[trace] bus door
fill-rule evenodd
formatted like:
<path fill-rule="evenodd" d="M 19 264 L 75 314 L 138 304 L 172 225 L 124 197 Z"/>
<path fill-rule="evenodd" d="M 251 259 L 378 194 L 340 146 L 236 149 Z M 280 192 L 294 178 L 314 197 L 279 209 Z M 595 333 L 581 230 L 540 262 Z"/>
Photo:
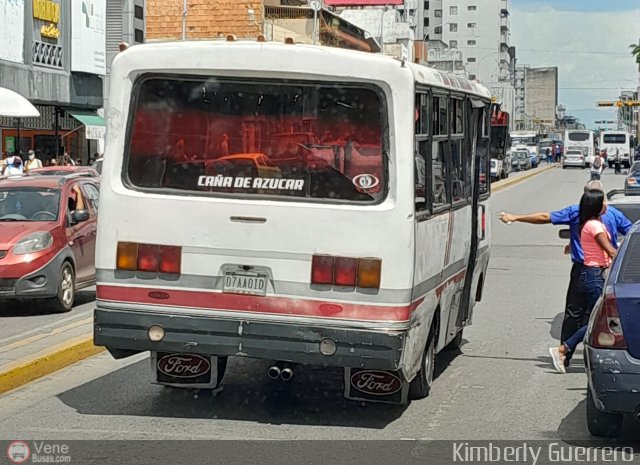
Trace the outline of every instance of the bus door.
<path fill-rule="evenodd" d="M 480 204 L 482 182 L 488 188 L 490 142 L 488 137 L 483 137 L 490 135 L 490 118 L 488 105 L 479 100 L 472 99 L 470 103 L 471 110 L 468 114 L 467 123 L 472 132 L 468 149 L 473 162 L 473 175 L 471 231 L 471 241 L 462 297 L 455 328 L 460 328 L 470 323 L 473 309 L 475 303 L 474 280 L 478 264 L 480 245 L 486 238 L 485 230 L 486 226 L 486 205 Z"/>

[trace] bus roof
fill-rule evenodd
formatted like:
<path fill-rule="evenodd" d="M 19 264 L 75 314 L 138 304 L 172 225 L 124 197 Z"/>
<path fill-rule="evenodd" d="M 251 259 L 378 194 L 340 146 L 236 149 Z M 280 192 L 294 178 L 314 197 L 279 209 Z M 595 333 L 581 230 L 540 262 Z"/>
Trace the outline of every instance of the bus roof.
<path fill-rule="evenodd" d="M 287 73 L 297 75 L 302 79 L 317 76 L 334 76 L 346 80 L 369 80 L 388 81 L 395 84 L 397 80 L 407 79 L 410 73 L 416 83 L 474 95 L 486 99 L 492 98 L 489 90 L 480 83 L 445 73 L 423 65 L 404 62 L 388 55 L 342 49 L 332 47 L 301 44 L 286 44 L 278 42 L 258 42 L 254 40 L 239 40 L 235 41 L 215 40 L 211 41 L 182 41 L 156 42 L 132 46 L 117 55 L 113 64 L 120 76 L 144 72 L 178 71 L 201 74 L 217 71 L 222 76 L 235 75 L 240 72 L 247 76 L 256 75 L 264 76 L 281 74 L 284 68 Z M 247 63 L 252 63 L 251 67 L 247 68 Z"/>

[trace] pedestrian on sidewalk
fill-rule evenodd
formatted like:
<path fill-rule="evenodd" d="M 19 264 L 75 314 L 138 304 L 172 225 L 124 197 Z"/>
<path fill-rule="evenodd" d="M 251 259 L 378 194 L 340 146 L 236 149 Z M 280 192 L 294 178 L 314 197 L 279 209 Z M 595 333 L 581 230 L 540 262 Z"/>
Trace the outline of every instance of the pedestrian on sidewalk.
<path fill-rule="evenodd" d="M 587 322 L 586 315 L 587 296 L 582 287 L 580 280 L 580 275 L 583 267 L 584 255 L 580 241 L 581 229 L 579 210 L 579 204 L 573 204 L 562 209 L 550 212 L 542 212 L 520 215 L 501 213 L 500 218 L 504 223 L 521 222 L 531 224 L 543 224 L 566 225 L 570 228 L 570 252 L 572 263 L 569 285 L 566 296 L 564 315 L 560 340 L 565 341 L 573 335 Z M 626 235 L 633 225 L 619 210 L 610 206 L 601 217 L 601 221 L 605 225 L 610 236 L 612 245 L 617 248 L 618 234 Z M 589 181 L 584 188 L 584 192 L 595 189 L 604 192 L 604 187 L 601 181 Z M 565 366 L 569 365 L 573 353 L 568 353 L 565 359 Z"/>
<path fill-rule="evenodd" d="M 556 163 L 560 163 L 561 159 L 562 151 L 561 145 L 557 143 L 556 148 L 555 159 Z"/>
<path fill-rule="evenodd" d="M 611 242 L 611 236 L 601 219 L 607 210 L 606 195 L 600 190 L 592 189 L 584 193 L 580 202 L 579 210 L 581 231 L 580 240 L 584 256 L 583 266 L 580 275 L 580 283 L 586 296 L 585 319 L 589 317 L 604 288 L 605 274 L 617 252 Z M 588 327 L 586 322 L 573 335 L 562 342 L 560 346 L 549 349 L 553 364 L 557 371 L 563 374 L 566 373 L 565 358 L 574 353 L 579 343 L 583 341 Z"/>
<path fill-rule="evenodd" d="M 546 163 L 547 165 L 551 163 L 551 151 L 549 147 L 547 147 L 545 153 L 545 157 Z"/>

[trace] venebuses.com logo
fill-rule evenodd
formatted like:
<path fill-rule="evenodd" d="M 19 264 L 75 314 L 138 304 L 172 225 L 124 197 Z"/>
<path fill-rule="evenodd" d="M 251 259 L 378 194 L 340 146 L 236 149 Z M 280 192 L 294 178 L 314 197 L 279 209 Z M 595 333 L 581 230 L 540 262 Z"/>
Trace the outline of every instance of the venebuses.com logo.
<path fill-rule="evenodd" d="M 33 441 L 29 443 L 25 441 L 18 440 L 10 443 L 7 448 L 6 454 L 11 464 L 19 465 L 29 463 L 71 463 L 71 457 L 69 454 L 70 449 L 68 444 L 56 444 L 43 441 Z"/>

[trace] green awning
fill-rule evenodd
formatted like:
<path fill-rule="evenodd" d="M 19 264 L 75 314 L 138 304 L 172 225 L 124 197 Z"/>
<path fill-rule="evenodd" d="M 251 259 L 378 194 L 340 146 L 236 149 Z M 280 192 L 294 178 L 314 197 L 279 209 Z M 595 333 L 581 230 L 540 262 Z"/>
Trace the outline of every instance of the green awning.
<path fill-rule="evenodd" d="M 86 111 L 67 111 L 71 116 L 85 126 L 85 138 L 88 140 L 104 140 L 106 129 L 105 119 L 94 112 Z"/>
<path fill-rule="evenodd" d="M 86 111 L 67 111 L 71 116 L 81 123 L 86 126 L 99 126 L 103 127 L 106 126 L 104 118 L 98 115 L 94 112 Z"/>

